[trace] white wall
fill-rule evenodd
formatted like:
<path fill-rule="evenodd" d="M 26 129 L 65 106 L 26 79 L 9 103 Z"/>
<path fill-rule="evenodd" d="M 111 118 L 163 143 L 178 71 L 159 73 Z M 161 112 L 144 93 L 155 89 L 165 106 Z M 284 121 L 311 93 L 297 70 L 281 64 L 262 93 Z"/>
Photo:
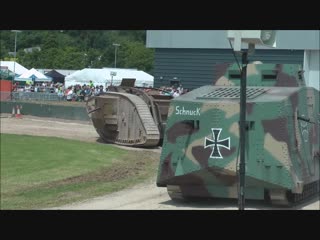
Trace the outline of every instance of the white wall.
<path fill-rule="evenodd" d="M 304 56 L 304 76 L 306 81 L 306 85 L 318 89 L 320 92 L 320 72 L 319 68 L 320 64 L 319 57 L 320 59 L 320 51 L 318 50 L 306 50 Z"/>

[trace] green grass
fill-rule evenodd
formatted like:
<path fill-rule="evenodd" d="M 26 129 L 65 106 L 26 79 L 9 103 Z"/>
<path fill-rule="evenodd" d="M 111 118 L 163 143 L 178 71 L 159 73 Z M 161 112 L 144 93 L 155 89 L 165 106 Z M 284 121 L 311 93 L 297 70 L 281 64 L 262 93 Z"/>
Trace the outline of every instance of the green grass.
<path fill-rule="evenodd" d="M 49 137 L 40 137 L 21 135 L 5 134 L 1 134 L 1 209 L 38 209 L 52 207 L 87 199 L 120 190 L 131 186 L 151 177 L 155 174 L 160 154 L 143 151 L 130 151 L 118 148 L 114 146 L 94 143 L 87 143 L 78 141 Z"/>

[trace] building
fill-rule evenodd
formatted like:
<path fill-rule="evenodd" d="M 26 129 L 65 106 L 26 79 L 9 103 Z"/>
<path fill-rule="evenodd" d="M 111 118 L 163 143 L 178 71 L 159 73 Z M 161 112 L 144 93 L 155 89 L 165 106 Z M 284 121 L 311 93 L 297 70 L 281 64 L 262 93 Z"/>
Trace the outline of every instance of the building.
<path fill-rule="evenodd" d="M 155 49 L 154 72 L 153 71 L 155 87 L 166 85 L 180 81 L 184 88 L 193 89 L 205 85 L 210 85 L 215 77 L 215 65 L 217 64 L 235 61 L 229 41 L 227 39 L 225 30 L 149 30 L 147 34 L 146 47 Z M 277 41 L 275 50 L 261 46 L 256 46 L 255 54 L 249 57 L 249 62 L 260 61 L 264 63 L 290 63 L 303 65 L 305 72 L 305 77 L 307 84 L 319 90 L 319 51 L 320 47 L 319 34 L 320 30 L 279 30 L 276 37 Z M 240 55 L 237 59 L 241 62 Z"/>
<path fill-rule="evenodd" d="M 31 53 L 36 50 L 37 51 L 41 51 L 41 47 L 38 46 L 36 47 L 25 48 L 24 51 L 26 53 Z"/>

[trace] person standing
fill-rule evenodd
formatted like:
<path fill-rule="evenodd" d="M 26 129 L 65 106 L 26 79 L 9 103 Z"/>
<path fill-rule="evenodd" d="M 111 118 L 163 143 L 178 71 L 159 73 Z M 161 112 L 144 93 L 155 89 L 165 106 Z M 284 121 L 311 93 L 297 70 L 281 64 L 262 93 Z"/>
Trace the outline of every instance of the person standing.
<path fill-rule="evenodd" d="M 73 95 L 73 87 L 69 87 L 68 89 L 66 99 L 67 97 L 67 101 L 72 101 Z"/>
<path fill-rule="evenodd" d="M 180 95 L 183 94 L 184 89 L 183 88 L 181 83 L 177 89 Z"/>

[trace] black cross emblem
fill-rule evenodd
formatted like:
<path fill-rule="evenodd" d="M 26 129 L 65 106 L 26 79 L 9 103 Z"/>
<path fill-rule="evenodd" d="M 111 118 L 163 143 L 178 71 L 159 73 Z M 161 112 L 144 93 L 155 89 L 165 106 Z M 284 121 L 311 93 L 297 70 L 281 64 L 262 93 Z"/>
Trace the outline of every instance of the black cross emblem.
<path fill-rule="evenodd" d="M 219 137 L 222 130 L 222 128 L 211 128 L 213 136 L 213 140 L 209 139 L 210 138 L 205 137 L 204 148 L 210 147 L 213 146 L 213 150 L 210 156 L 210 158 L 214 158 L 221 159 L 223 158 L 220 152 L 219 147 L 223 147 L 228 149 L 229 151 L 230 149 L 230 137 L 227 138 L 222 140 L 219 140 Z"/>

